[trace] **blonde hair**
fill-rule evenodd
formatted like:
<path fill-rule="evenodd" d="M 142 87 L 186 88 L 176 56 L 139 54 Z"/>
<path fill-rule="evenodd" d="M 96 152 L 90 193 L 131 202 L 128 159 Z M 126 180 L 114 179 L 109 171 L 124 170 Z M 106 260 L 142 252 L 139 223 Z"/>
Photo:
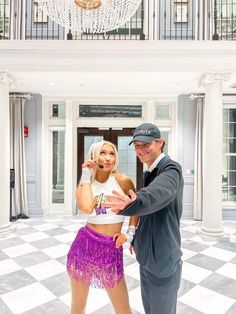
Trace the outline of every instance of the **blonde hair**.
<path fill-rule="evenodd" d="M 119 162 L 118 157 L 118 153 L 115 145 L 112 143 L 108 141 L 102 140 L 103 141 L 96 142 L 91 145 L 88 154 L 88 160 L 93 160 L 98 162 L 99 156 L 103 146 L 106 144 L 111 146 L 113 148 L 114 152 L 115 162 L 112 169 L 111 168 L 110 175 L 111 173 L 113 174 L 118 173 L 118 164 Z M 93 181 L 95 177 L 96 173 L 97 170 L 95 169 L 93 173 L 92 180 Z"/>

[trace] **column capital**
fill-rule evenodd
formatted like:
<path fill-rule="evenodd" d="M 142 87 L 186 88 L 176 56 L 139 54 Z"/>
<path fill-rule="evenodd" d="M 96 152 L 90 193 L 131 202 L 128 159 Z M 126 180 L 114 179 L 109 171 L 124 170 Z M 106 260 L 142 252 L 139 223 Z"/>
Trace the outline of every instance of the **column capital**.
<path fill-rule="evenodd" d="M 0 69 L 0 83 L 4 83 L 10 85 L 12 85 L 14 81 L 14 80 L 13 76 L 7 71 L 5 70 L 1 71 Z"/>
<path fill-rule="evenodd" d="M 226 81 L 230 79 L 230 77 L 231 73 L 227 72 L 205 72 L 200 78 L 198 84 L 199 86 L 203 86 L 204 87 L 211 83 L 219 81 Z"/>

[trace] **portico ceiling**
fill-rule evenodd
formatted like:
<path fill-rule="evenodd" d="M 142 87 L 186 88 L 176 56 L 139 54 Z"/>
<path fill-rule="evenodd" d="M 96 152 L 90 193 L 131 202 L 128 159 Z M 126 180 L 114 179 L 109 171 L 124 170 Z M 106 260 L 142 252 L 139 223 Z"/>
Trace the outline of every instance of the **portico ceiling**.
<path fill-rule="evenodd" d="M 178 96 L 179 94 L 204 92 L 204 87 L 199 85 L 199 81 L 203 74 L 208 72 L 219 73 L 230 73 L 229 79 L 223 83 L 223 92 L 228 93 L 234 93 L 234 89 L 230 87 L 236 83 L 236 42 L 204 42 L 194 41 L 188 42 L 162 41 L 156 42 L 140 41 L 136 42 L 120 41 L 0 41 L 0 71 L 5 71 L 14 77 L 14 83 L 11 87 L 11 91 L 37 93 L 47 96 L 86 97 L 103 96 L 116 97 L 137 97 Z"/>

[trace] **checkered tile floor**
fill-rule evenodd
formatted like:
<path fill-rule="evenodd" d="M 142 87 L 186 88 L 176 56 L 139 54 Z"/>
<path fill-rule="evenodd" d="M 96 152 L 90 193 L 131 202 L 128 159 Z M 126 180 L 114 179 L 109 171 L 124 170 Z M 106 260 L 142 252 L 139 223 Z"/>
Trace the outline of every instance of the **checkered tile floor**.
<path fill-rule="evenodd" d="M 81 217 L 59 219 L 51 218 L 19 220 L 15 223 L 18 231 L 4 239 L 0 239 L 0 314 L 18 314 L 22 313 L 33 314 L 65 314 L 70 313 L 70 290 L 69 281 L 65 269 L 66 257 L 70 244 L 74 238 L 77 231 L 85 222 Z M 182 283 L 179 291 L 178 306 L 177 314 L 221 314 L 225 313 L 230 314 L 236 313 L 236 221 L 224 221 L 224 228 L 226 236 L 217 242 L 203 241 L 197 233 L 200 223 L 190 220 L 181 220 L 183 258 L 184 262 L 183 267 Z M 144 313 L 141 300 L 140 293 L 138 264 L 126 248 L 124 252 L 125 274 L 129 292 L 131 306 L 134 314 Z M 105 292 L 101 290 L 91 289 L 89 295 L 86 313 L 101 314 L 110 314 L 114 313 Z"/>

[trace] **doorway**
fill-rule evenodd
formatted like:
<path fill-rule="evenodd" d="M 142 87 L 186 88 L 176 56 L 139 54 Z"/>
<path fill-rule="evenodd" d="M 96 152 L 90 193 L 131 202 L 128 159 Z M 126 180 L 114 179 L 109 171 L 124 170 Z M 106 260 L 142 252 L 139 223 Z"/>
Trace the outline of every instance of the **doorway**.
<path fill-rule="evenodd" d="M 110 141 L 116 145 L 118 151 L 119 159 L 119 166 L 118 168 L 119 172 L 127 175 L 131 177 L 137 190 L 139 190 L 142 186 L 143 166 L 136 156 L 132 145 L 128 145 L 132 139 L 134 128 L 77 128 L 77 184 L 81 176 L 81 166 L 83 162 L 87 159 L 87 155 L 89 148 L 93 142 L 96 142 L 102 140 L 106 140 Z"/>

